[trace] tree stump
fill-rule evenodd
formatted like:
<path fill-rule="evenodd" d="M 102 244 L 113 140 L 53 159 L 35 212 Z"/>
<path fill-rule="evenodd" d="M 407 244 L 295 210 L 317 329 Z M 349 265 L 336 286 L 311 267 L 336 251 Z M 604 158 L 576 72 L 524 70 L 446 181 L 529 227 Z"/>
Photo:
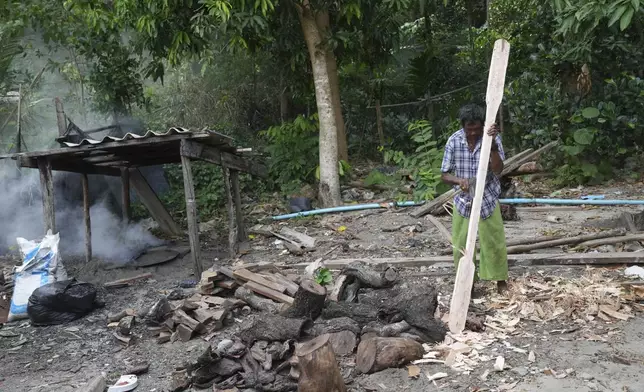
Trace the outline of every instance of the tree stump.
<path fill-rule="evenodd" d="M 322 312 L 326 297 L 326 288 L 310 279 L 304 279 L 301 283 L 299 288 L 295 295 L 293 304 L 282 313 L 283 316 L 291 318 L 307 318 L 313 320 L 317 319 Z"/>
<path fill-rule="evenodd" d="M 297 358 L 300 371 L 298 386 L 298 392 L 346 392 L 347 390 L 339 367 L 329 340 L 329 335 L 325 334 L 303 344 L 296 348 L 295 354 Z"/>
<path fill-rule="evenodd" d="M 366 374 L 380 371 L 389 368 L 402 366 L 414 360 L 421 359 L 424 353 L 422 345 L 414 340 L 403 338 L 385 338 L 375 337 L 370 339 L 364 340 L 359 344 L 356 359 L 356 369 L 362 373 Z"/>

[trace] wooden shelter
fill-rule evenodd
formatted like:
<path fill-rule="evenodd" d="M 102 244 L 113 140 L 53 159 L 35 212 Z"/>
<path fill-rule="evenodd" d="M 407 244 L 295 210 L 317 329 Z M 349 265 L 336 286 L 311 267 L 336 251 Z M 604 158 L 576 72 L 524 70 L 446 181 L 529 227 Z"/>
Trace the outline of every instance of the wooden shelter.
<path fill-rule="evenodd" d="M 268 174 L 265 166 L 253 162 L 239 153 L 231 138 L 210 130 L 192 131 L 180 128 L 173 128 L 163 133 L 149 131 L 143 135 L 127 134 L 123 137 L 105 137 L 100 140 L 85 138 L 69 138 L 67 127 L 59 125 L 59 141 L 63 148 L 0 156 L 17 160 L 20 167 L 36 168 L 40 171 L 45 229 L 55 231 L 54 192 L 52 171 L 64 171 L 82 174 L 82 183 L 86 237 L 86 257 L 89 262 L 92 256 L 88 174 L 93 174 L 122 177 L 122 191 L 123 220 L 130 220 L 130 185 L 134 190 L 162 230 L 174 236 L 182 235 L 181 231 L 140 171 L 138 167 L 175 163 L 182 165 L 190 245 L 195 274 L 198 278 L 203 270 L 200 255 L 197 209 L 191 164 L 191 160 L 202 160 L 222 167 L 227 203 L 229 226 L 229 249 L 232 258 L 236 255 L 240 238 L 245 238 L 239 182 L 239 171 L 264 178 Z"/>

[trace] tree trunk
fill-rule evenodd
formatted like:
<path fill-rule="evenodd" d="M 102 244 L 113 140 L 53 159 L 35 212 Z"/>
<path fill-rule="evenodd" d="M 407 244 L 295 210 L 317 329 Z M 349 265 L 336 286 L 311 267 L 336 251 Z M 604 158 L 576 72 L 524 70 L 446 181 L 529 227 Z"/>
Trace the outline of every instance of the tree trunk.
<path fill-rule="evenodd" d="M 399 367 L 423 357 L 424 350 L 421 344 L 410 339 L 402 338 L 382 338 L 377 337 L 365 340 L 359 344 L 356 359 L 356 369 L 360 372 L 365 374 L 377 372 L 388 368 Z"/>
<path fill-rule="evenodd" d="M 332 99 L 337 130 L 338 150 L 338 156 L 340 160 L 349 161 L 348 145 L 345 124 L 342 112 L 339 77 L 336 58 L 334 54 L 331 50 L 328 50 L 326 55 L 327 59 L 327 68 L 331 87 Z"/>
<path fill-rule="evenodd" d="M 309 52 L 312 67 L 320 127 L 319 153 L 320 165 L 319 194 L 323 207 L 333 207 L 341 204 L 340 187 L 338 167 L 338 135 L 330 80 L 328 70 L 326 51 L 319 49 L 323 42 L 322 31 L 316 23 L 316 19 L 308 0 L 305 0 L 302 6 L 298 6 L 298 12 L 304 36 Z"/>

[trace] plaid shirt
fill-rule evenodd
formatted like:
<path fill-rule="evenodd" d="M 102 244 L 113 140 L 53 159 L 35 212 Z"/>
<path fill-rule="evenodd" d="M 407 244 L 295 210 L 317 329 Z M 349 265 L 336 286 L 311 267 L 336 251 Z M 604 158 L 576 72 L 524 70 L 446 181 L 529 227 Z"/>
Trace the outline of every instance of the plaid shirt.
<path fill-rule="evenodd" d="M 477 142 L 473 152 L 469 149 L 465 132 L 462 128 L 453 134 L 448 140 L 445 147 L 445 152 L 441 169 L 443 173 L 453 173 L 456 177 L 468 179 L 472 178 L 476 178 L 481 148 L 481 139 Z M 501 192 L 501 185 L 498 177 L 493 172 L 488 171 L 481 209 L 481 218 L 485 219 L 492 215 Z M 460 188 L 457 185 L 455 188 L 458 192 L 454 199 L 455 206 L 461 216 L 469 218 L 473 199 L 468 192 L 460 192 Z M 495 139 L 499 149 L 500 159 L 505 160 L 505 156 L 500 135 L 497 135 Z"/>

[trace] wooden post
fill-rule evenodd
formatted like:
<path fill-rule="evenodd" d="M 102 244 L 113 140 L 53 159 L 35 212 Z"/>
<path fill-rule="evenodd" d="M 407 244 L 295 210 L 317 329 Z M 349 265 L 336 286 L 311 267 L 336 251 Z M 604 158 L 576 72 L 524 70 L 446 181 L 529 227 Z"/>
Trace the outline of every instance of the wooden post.
<path fill-rule="evenodd" d="M 183 173 L 184 187 L 186 206 L 186 212 L 188 224 L 188 230 L 191 252 L 194 268 L 195 278 L 200 279 L 203 271 L 203 267 L 201 263 L 197 213 L 194 186 L 190 159 L 182 155 L 181 160 Z"/>
<path fill-rule="evenodd" d="M 121 168 L 122 195 L 122 218 L 124 222 L 128 223 L 131 219 L 130 194 L 130 173 L 128 168 Z"/>
<path fill-rule="evenodd" d="M 21 120 L 21 116 L 22 94 L 22 86 L 20 83 L 19 88 L 18 106 L 17 109 L 17 134 L 16 153 L 20 153 L 22 149 Z"/>
<path fill-rule="evenodd" d="M 151 215 L 159 225 L 160 229 L 172 236 L 177 236 L 182 235 L 182 232 L 154 191 L 138 168 L 130 169 L 130 183 L 139 197 L 141 201 L 149 211 Z"/>
<path fill-rule="evenodd" d="M 57 124 L 60 137 L 64 136 L 67 130 L 66 118 L 62 102 L 59 97 L 54 98 L 56 110 Z"/>
<path fill-rule="evenodd" d="M 228 238 L 229 242 L 229 248 L 230 258 L 233 259 L 236 257 L 238 250 L 238 236 L 237 221 L 235 215 L 235 205 L 231 181 L 231 170 L 224 166 L 222 166 L 222 170 L 224 181 L 224 186 L 227 202 L 227 210 L 229 225 L 229 234 Z"/>
<path fill-rule="evenodd" d="M 86 262 L 90 262 L 92 258 L 91 226 L 90 209 L 90 200 L 88 179 L 88 175 L 83 172 L 82 177 L 83 208 L 84 213 L 85 233 Z"/>
<path fill-rule="evenodd" d="M 40 172 L 41 189 L 43 206 L 43 215 L 45 228 L 45 232 L 51 230 L 53 235 L 55 232 L 55 218 L 53 184 L 51 163 L 48 159 L 43 157 L 44 158 L 37 158 L 38 167 Z"/>
<path fill-rule="evenodd" d="M 230 172 L 230 179 L 232 190 L 235 210 L 235 214 L 237 227 L 237 240 L 242 241 L 246 237 L 244 223 L 243 224 L 243 218 L 240 187 L 239 178 L 239 171 L 231 169 Z"/>

